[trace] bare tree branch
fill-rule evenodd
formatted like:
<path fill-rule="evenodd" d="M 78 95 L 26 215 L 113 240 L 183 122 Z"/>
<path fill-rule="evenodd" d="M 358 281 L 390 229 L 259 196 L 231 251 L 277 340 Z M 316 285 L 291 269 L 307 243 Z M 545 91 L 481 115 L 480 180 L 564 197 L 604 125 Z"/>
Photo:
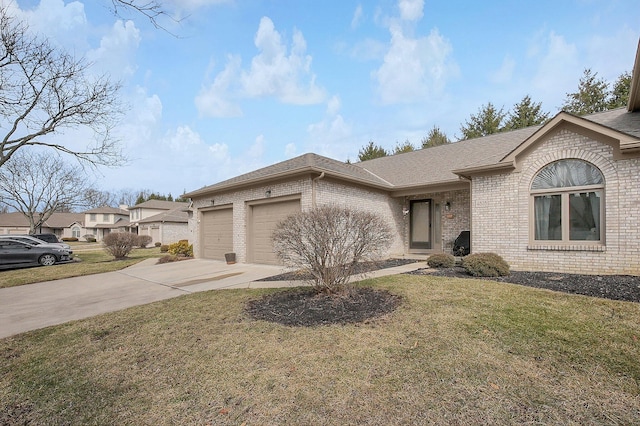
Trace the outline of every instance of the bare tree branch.
<path fill-rule="evenodd" d="M 7 8 L 0 8 L 0 132 L 0 168 L 20 149 L 32 145 L 46 146 L 71 155 L 91 165 L 117 165 L 125 161 L 117 141 L 112 138 L 111 131 L 122 111 L 117 95 L 121 85 L 111 82 L 107 76 L 91 77 L 88 71 L 91 64 L 51 45 L 47 40 L 29 34 L 27 25 L 9 14 Z M 68 144 L 53 143 L 47 136 L 61 133 L 64 129 L 90 128 L 94 136 L 92 144 L 87 141 L 86 149 L 71 148 Z"/>
<path fill-rule="evenodd" d="M 79 166 L 72 167 L 63 162 L 59 155 L 50 155 L 42 153 L 34 153 L 24 150 L 15 155 L 0 168 L 0 203 L 22 213 L 28 220 L 32 234 L 47 221 L 54 212 L 69 211 L 74 207 L 82 204 L 89 186 Z"/>
<path fill-rule="evenodd" d="M 165 17 L 176 23 L 180 23 L 182 21 L 175 18 L 168 13 L 161 3 L 155 0 L 111 0 L 113 13 L 117 16 L 121 17 L 120 10 L 132 10 L 146 17 L 152 24 L 155 28 L 160 29 L 176 37 L 176 35 L 171 32 L 158 21 L 162 18 Z"/>

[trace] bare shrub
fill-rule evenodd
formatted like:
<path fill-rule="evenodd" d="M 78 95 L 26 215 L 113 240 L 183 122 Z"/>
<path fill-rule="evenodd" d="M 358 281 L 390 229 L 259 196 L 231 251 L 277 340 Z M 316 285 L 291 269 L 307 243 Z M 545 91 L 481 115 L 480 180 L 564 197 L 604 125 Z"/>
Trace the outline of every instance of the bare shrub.
<path fill-rule="evenodd" d="M 137 245 L 142 248 L 146 248 L 147 245 L 151 243 L 153 238 L 149 235 L 138 235 L 138 241 Z"/>
<path fill-rule="evenodd" d="M 277 225 L 272 237 L 276 255 L 285 265 L 306 271 L 313 277 L 311 282 L 318 291 L 329 293 L 336 293 L 342 290 L 359 262 L 380 260 L 386 254 L 391 242 L 391 230 L 384 220 L 374 213 L 351 210 L 347 208 L 335 206 L 321 206 L 308 211 L 292 215 Z"/>
<path fill-rule="evenodd" d="M 106 251 L 117 259 L 124 259 L 138 243 L 138 236 L 135 234 L 127 232 L 112 232 L 104 237 L 103 242 Z"/>

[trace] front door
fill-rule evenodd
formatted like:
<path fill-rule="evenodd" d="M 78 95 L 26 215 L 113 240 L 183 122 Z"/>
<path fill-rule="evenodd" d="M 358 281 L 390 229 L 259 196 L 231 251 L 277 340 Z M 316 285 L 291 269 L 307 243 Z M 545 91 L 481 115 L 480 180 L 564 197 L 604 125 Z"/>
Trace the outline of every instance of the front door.
<path fill-rule="evenodd" d="M 410 202 L 410 249 L 432 249 L 431 226 L 431 200 L 414 200 Z"/>

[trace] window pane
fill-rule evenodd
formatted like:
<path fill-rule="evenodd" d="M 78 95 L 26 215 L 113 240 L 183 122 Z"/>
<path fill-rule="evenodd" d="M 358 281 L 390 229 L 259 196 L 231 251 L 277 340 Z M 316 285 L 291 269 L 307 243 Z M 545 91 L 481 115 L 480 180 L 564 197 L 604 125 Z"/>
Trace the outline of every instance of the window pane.
<path fill-rule="evenodd" d="M 570 240 L 591 240 L 600 241 L 600 193 L 594 192 L 577 193 L 569 194 L 570 228 Z"/>
<path fill-rule="evenodd" d="M 532 183 L 532 190 L 569 187 L 595 185 L 604 184 L 604 179 L 602 174 L 598 168 L 587 162 L 575 159 L 562 160 L 549 164 L 539 171 Z"/>
<path fill-rule="evenodd" d="M 556 195 L 547 195 L 534 197 L 535 235 L 536 240 L 562 240 L 561 203 L 561 195 Z"/>

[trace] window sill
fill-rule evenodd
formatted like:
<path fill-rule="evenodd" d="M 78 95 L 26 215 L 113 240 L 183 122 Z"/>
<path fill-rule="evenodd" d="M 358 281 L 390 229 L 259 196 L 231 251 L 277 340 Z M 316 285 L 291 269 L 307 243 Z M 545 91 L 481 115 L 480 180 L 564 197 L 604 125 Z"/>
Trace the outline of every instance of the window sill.
<path fill-rule="evenodd" d="M 543 250 L 546 251 L 579 251 L 602 252 L 606 251 L 606 245 L 564 245 L 542 244 L 536 244 L 534 245 L 528 245 L 526 250 L 539 251 Z"/>

